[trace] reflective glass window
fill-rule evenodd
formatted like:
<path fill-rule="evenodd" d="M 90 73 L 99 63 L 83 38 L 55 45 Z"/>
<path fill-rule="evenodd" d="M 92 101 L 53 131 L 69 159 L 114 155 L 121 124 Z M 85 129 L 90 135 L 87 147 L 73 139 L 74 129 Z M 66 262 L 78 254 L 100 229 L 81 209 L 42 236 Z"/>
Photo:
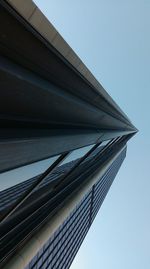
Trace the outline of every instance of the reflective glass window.
<path fill-rule="evenodd" d="M 85 163 L 90 160 L 98 154 L 111 140 L 105 140 L 107 141 L 103 141 L 89 156 L 89 157 L 86 158 L 83 163 Z"/>
<path fill-rule="evenodd" d="M 6 208 L 10 208 L 27 190 L 31 188 L 32 184 L 34 184 L 42 173 L 50 167 L 56 160 L 59 156 L 56 156 L 24 166 L 8 171 L 4 173 L 0 173 L 0 180 L 1 184 L 0 189 L 0 211 L 4 211 Z"/>
<path fill-rule="evenodd" d="M 90 145 L 90 146 L 83 147 L 73 151 L 73 152 L 69 154 L 69 155 L 61 164 L 61 166 L 68 163 L 73 162 L 78 160 L 86 154 L 93 146 L 94 145 Z"/>
<path fill-rule="evenodd" d="M 107 145 L 112 139 L 108 139 L 110 140 L 106 140 L 102 142 L 99 146 L 99 147 L 103 147 Z"/>
<path fill-rule="evenodd" d="M 53 164 L 59 156 L 56 156 L 40 161 L 24 166 L 18 168 L 2 173 L 0 173 L 0 183 L 1 181 L 0 191 L 2 191 L 25 181 L 34 177 L 40 174 L 41 174 Z"/>
<path fill-rule="evenodd" d="M 56 181 L 59 178 L 64 176 L 65 175 L 77 164 L 80 159 L 81 158 L 94 146 L 92 145 L 84 147 L 77 149 L 72 152 L 62 161 L 60 165 L 58 165 L 54 171 L 44 179 L 48 182 L 54 180 Z"/>

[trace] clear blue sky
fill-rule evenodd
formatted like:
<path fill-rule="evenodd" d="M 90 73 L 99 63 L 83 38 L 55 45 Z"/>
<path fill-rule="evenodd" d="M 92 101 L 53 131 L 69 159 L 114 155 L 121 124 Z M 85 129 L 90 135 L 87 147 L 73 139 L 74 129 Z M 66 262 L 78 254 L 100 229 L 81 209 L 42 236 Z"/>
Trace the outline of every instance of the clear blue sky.
<path fill-rule="evenodd" d="M 150 49 L 150 0 L 75 0 L 77 1 L 61 0 L 50 1 L 44 0 L 36 0 L 35 2 L 79 56 L 113 98 L 127 114 L 132 121 L 139 130 L 139 133 L 129 142 L 127 156 L 107 196 L 95 221 L 73 263 L 71 269 L 134 269 L 150 269 L 150 174 L 149 170 L 150 162 L 150 141 L 149 137 L 150 125 Z"/>

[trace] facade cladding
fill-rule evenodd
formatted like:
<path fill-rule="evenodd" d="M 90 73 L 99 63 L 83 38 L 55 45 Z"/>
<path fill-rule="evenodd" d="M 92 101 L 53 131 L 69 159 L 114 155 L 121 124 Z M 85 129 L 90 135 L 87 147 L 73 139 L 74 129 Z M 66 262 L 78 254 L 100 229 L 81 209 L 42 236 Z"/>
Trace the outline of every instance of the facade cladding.
<path fill-rule="evenodd" d="M 107 93 L 75 53 L 31 0 L 0 0 L 0 7 L 1 14 L 0 19 L 0 35 L 0 141 L 0 268 L 9 269 L 69 268 L 101 205 L 126 155 L 127 141 L 138 131 L 124 113 Z"/>
<path fill-rule="evenodd" d="M 59 179 L 60 178 L 64 177 L 64 175 L 68 173 L 81 159 L 85 153 L 86 152 L 92 147 L 88 146 L 83 149 L 76 150 L 71 153 L 68 158 L 64 160 L 65 161 L 55 168 L 53 172 L 46 176 L 44 180 L 38 187 L 38 188 L 33 190 L 34 193 L 38 192 L 38 190 L 42 190 L 54 181 Z M 1 217 L 2 215 L 4 210 L 7 210 L 29 189 L 31 188 L 34 183 L 36 183 L 42 174 L 38 174 L 38 176 L 25 180 L 21 183 L 17 184 L 15 184 L 16 180 L 14 183 L 15 185 L 0 192 L 0 207 Z M 85 165 L 89 161 L 104 148 L 104 144 L 108 143 L 110 141 L 105 141 L 107 142 L 103 143 L 95 150 L 93 152 L 90 156 L 85 159 L 84 164 Z M 27 171 L 31 168 L 28 166 L 26 166 L 22 172 L 23 168 L 15 170 L 14 176 L 18 176 L 20 177 L 22 173 L 23 172 L 27 173 Z M 9 176 L 11 180 L 13 176 L 13 172 L 12 171 L 9 173 L 5 173 L 1 174 L 2 181 L 5 178 L 9 179 Z M 52 160 L 52 158 L 48 159 L 48 164 L 49 166 Z M 42 164 L 38 162 L 35 166 L 40 165 Z M 47 162 L 47 160 L 43 162 L 43 163 Z M 32 169 L 34 169 L 33 165 Z M 57 156 L 55 159 L 56 160 Z"/>
<path fill-rule="evenodd" d="M 126 149 L 124 149 L 101 178 L 99 180 L 87 193 L 66 219 L 60 226 L 53 235 L 49 238 L 47 242 L 33 258 L 27 266 L 26 269 L 36 269 L 43 268 L 45 269 L 50 268 L 61 269 L 65 269 L 69 268 L 89 229 L 111 185 L 126 155 Z"/>

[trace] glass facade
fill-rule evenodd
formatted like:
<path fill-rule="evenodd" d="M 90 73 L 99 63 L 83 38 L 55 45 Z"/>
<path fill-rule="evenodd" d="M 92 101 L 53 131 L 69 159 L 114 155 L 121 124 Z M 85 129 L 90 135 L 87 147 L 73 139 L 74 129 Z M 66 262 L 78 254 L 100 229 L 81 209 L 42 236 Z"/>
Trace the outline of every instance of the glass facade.
<path fill-rule="evenodd" d="M 58 155 L 51 158 L 44 160 L 25 166 L 0 174 L 1 185 L 0 198 L 0 209 L 1 215 L 4 209 L 5 210 L 12 206 L 24 193 L 31 188 L 34 183 L 36 183 L 39 178 L 45 171 L 47 169 L 58 159 L 60 155 Z M 91 146 L 84 147 L 73 151 L 58 165 L 56 167 L 53 171 L 43 178 L 42 182 L 39 185 L 33 192 L 34 194 L 39 189 L 45 188 L 49 186 L 52 182 L 56 182 L 64 177 L 78 162 L 94 145 L 89 145 Z"/>
<path fill-rule="evenodd" d="M 3 215 L 3 211 L 8 209 L 14 205 L 20 197 L 24 194 L 31 188 L 34 183 L 36 183 L 39 178 L 45 171 L 47 169 L 59 158 L 59 154 L 58 156 L 53 157 L 37 162 L 33 163 L 29 165 L 23 166 L 4 173 L 0 173 L 1 190 L 0 193 L 0 216 Z"/>
<path fill-rule="evenodd" d="M 15 246 L 20 244 L 24 238 L 29 236 L 45 222 L 48 217 L 52 217 L 66 199 L 90 176 L 107 160 L 112 153 L 109 145 L 109 151 L 107 145 L 113 144 L 113 148 L 116 148 L 115 142 L 109 140 L 104 142 L 84 147 L 37 163 L 41 163 L 41 167 L 37 169 L 40 174 L 11 187 L 0 192 L 0 217 L 2 221 L 0 225 L 1 229 L 0 235 L 1 245 L 5 247 L 1 248 L 2 259 L 6 258 L 9 252 L 13 250 Z M 65 262 L 68 258 L 68 265 L 78 249 L 84 237 L 96 215 L 101 204 L 102 203 L 116 173 L 119 168 L 118 163 L 113 165 L 107 172 L 104 177 L 100 179 L 99 183 L 93 186 L 88 195 L 90 201 L 85 200 L 87 208 L 85 207 L 81 215 L 81 216 L 85 217 L 83 222 L 79 215 L 80 206 L 75 210 L 74 217 L 69 216 L 68 227 L 65 234 L 71 244 L 68 250 L 66 250 L 65 244 L 69 245 L 70 243 L 65 243 L 65 237 L 59 240 L 59 250 L 51 246 L 52 250 L 51 254 L 47 248 L 47 253 L 49 253 L 49 261 L 48 263 L 46 258 L 39 259 L 39 264 L 43 264 L 41 268 L 49 268 L 49 265 L 57 269 L 57 263 L 63 267 L 67 264 L 61 259 L 66 255 Z M 54 261 L 54 254 L 56 254 L 56 264 L 51 265 Z M 85 227 L 79 236 L 80 229 L 85 226 Z M 62 226 L 62 229 L 66 229 L 65 222 Z M 68 230 L 70 223 L 72 223 L 71 230 Z M 61 250 L 65 247 L 66 254 Z M 71 237 L 76 234 L 74 229 L 76 229 L 77 233 L 75 237 Z M 47 169 L 45 174 L 44 168 Z M 71 231 L 72 236 L 71 236 L 69 231 Z M 48 163 L 50 166 L 46 167 Z M 88 208 L 88 203 L 90 204 Z"/>
<path fill-rule="evenodd" d="M 42 174 L 48 168 L 57 161 L 60 155 L 28 165 L 0 174 L 1 183 L 0 200 L 0 216 L 2 217 L 17 201 L 20 198 L 32 187 L 32 185 L 36 183 Z M 35 192 L 40 193 L 38 192 L 46 189 L 44 188 L 51 187 L 53 182 L 54 184 L 62 180 L 75 166 L 80 165 L 86 164 L 96 156 L 100 153 L 100 151 L 111 141 L 109 140 L 103 142 L 86 158 L 81 162 L 81 159 L 91 150 L 94 145 L 87 146 L 79 149 L 77 149 L 68 154 L 68 156 L 58 165 L 48 175 L 44 177 L 42 181 L 35 190 L 33 190 L 30 200 Z"/>
<path fill-rule="evenodd" d="M 112 154 L 113 150 L 117 148 L 114 140 L 108 140 L 103 142 L 81 148 L 52 158 L 41 162 L 41 167 L 37 169 L 37 173 L 42 173 L 0 192 L 0 210 L 2 221 L 0 225 L 1 229 L 0 235 L 3 248 L 1 250 L 3 260 L 15 246 L 20 244 L 23 240 L 35 231 L 44 223 L 47 218 L 52 217 L 59 209 L 64 200 L 68 197 L 90 176 L 99 168 L 103 165 Z M 42 247 L 35 257 L 31 260 L 26 269 L 53 268 L 68 268 L 73 260 L 101 205 L 125 156 L 126 149 L 117 158 L 99 180 L 89 191 L 73 211 L 49 239 L 46 244 Z M 13 203 L 16 206 L 18 200 L 31 188 L 31 193 L 23 198 L 23 202 L 19 204 L 11 214 Z M 46 175 L 44 169 L 48 169 Z M 6 213 L 9 213 L 8 218 Z"/>
<path fill-rule="evenodd" d="M 61 269 L 65 269 L 69 268 L 88 231 L 98 212 L 106 195 L 124 159 L 126 154 L 126 150 L 125 148 L 105 173 L 93 187 L 89 191 L 66 219 L 49 239 L 46 243 L 40 250 L 37 254 L 30 262 L 26 268 L 27 269 L 46 269 L 50 268 Z"/>

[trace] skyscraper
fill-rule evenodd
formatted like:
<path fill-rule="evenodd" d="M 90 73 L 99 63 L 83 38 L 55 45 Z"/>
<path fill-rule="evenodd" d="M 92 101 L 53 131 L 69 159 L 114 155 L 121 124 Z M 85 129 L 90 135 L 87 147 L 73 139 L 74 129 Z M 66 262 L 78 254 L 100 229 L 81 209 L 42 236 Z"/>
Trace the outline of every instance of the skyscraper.
<path fill-rule="evenodd" d="M 0 136 L 0 230 L 1 266 L 5 268 L 68 268 L 77 252 L 97 213 L 126 155 L 126 143 L 134 135 L 137 130 L 127 117 L 102 87 L 87 68 L 54 28 L 32 1 L 9 0 L 0 2 L 1 11 L 0 24 L 4 26 L 0 28 L 0 81 L 1 85 L 0 100 L 1 129 Z"/>

